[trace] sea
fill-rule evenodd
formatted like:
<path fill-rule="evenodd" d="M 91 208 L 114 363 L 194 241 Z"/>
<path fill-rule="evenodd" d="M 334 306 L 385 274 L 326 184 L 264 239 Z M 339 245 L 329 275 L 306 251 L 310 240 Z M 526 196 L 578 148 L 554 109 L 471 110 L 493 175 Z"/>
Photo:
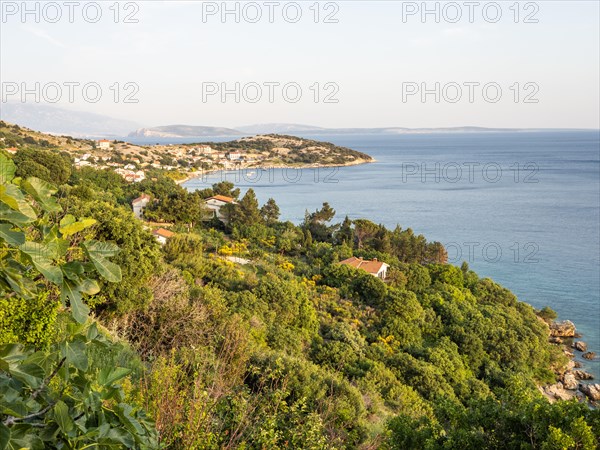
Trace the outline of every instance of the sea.
<path fill-rule="evenodd" d="M 301 223 L 307 211 L 312 212 L 327 202 L 336 209 L 336 220 L 366 218 L 391 228 L 398 225 L 446 246 L 451 263 L 459 265 L 464 261 L 482 277 L 490 277 L 515 293 L 519 299 L 539 308 L 549 306 L 558 313 L 559 318 L 572 320 L 590 349 L 600 356 L 600 131 L 540 131 L 526 132 L 378 135 L 302 135 L 309 138 L 327 141 L 367 153 L 377 160 L 372 163 L 348 167 L 309 169 L 255 169 L 216 172 L 188 181 L 184 186 L 191 190 L 205 188 L 220 180 L 233 181 L 243 191 L 253 188 L 261 204 L 274 197 L 281 210 L 281 219 Z M 600 379 L 600 358 L 593 361 L 582 360 L 580 352 L 574 352 L 587 370 Z"/>

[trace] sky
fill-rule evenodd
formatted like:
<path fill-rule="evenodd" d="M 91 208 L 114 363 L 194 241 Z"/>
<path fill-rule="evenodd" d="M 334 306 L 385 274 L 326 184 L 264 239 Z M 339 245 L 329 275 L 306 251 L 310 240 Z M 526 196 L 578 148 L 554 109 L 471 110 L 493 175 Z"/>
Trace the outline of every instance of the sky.
<path fill-rule="evenodd" d="M 260 123 L 297 123 L 328 127 L 435 127 L 468 126 L 535 128 L 600 128 L 600 34 L 600 10 L 598 1 L 478 2 L 327 1 L 267 2 L 138 1 L 134 2 L 16 2 L 0 0 L 0 76 L 2 101 L 44 102 L 63 107 L 132 120 L 146 126 L 181 124 L 231 127 Z"/>

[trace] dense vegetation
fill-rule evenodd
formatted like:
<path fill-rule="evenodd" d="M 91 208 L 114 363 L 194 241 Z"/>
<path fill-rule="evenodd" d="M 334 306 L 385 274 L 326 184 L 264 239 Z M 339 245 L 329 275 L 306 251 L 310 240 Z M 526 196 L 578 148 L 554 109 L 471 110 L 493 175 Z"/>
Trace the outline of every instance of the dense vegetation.
<path fill-rule="evenodd" d="M 559 348 L 548 343 L 548 326 L 531 307 L 491 280 L 480 278 L 464 264 L 460 268 L 447 264 L 444 247 L 401 227 L 391 230 L 367 220 L 335 222 L 335 211 L 326 202 L 318 211 L 308 212 L 302 225 L 279 221 L 279 209 L 274 199 L 260 206 L 252 190 L 242 193 L 227 181 L 192 194 L 158 173 L 140 183 L 128 184 L 112 172 L 87 169 L 73 171 L 48 155 L 18 151 L 12 158 L 0 154 L 0 448 L 141 448 L 214 449 L 220 448 L 289 449 L 596 449 L 600 443 L 600 412 L 575 401 L 550 404 L 535 387 L 556 380 L 552 370 L 564 364 Z M 145 214 L 151 220 L 172 222 L 177 233 L 162 249 L 141 221 L 134 219 L 128 203 L 143 192 L 154 198 Z M 353 255 L 382 260 L 390 265 L 387 282 L 337 262 Z M 201 200 L 217 193 L 239 199 L 227 212 L 228 225 L 210 219 Z M 62 185 L 52 187 L 47 172 Z"/>
<path fill-rule="evenodd" d="M 207 145 L 220 152 L 238 151 L 243 153 L 261 154 L 271 162 L 278 162 L 282 164 L 337 164 L 342 165 L 352 161 L 372 161 L 371 157 L 365 153 L 345 147 L 338 146 L 330 143 L 292 136 L 275 134 L 269 134 L 252 137 L 248 137 L 228 142 L 211 142 L 196 144 L 190 144 L 190 146 Z"/>

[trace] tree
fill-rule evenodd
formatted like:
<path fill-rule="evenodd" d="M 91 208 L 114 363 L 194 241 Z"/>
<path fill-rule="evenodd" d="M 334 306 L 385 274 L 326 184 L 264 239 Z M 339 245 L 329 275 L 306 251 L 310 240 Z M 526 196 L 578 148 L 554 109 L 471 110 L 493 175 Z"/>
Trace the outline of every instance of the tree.
<path fill-rule="evenodd" d="M 234 221 L 234 225 L 252 225 L 262 222 L 262 218 L 259 210 L 258 203 L 254 190 L 250 188 L 238 203 L 237 208 L 238 210 Z"/>
<path fill-rule="evenodd" d="M 352 284 L 354 290 L 363 302 L 371 306 L 376 306 L 380 305 L 386 293 L 386 284 L 380 279 L 359 269 L 359 274 Z"/>
<path fill-rule="evenodd" d="M 213 184 L 212 189 L 213 193 L 210 195 L 221 195 L 231 197 L 235 199 L 239 197 L 240 193 L 240 189 L 235 187 L 233 183 L 228 181 L 223 181 Z"/>
<path fill-rule="evenodd" d="M 265 205 L 261 208 L 260 213 L 262 217 L 266 224 L 270 226 L 274 225 L 278 221 L 280 214 L 280 210 L 278 206 L 273 198 L 269 198 Z"/>
<path fill-rule="evenodd" d="M 17 449 L 22 448 L 41 449 L 86 448 L 133 448 L 158 449 L 158 438 L 153 422 L 134 405 L 128 404 L 119 382 L 131 373 L 130 369 L 108 365 L 100 368 L 94 364 L 91 355 L 109 351 L 118 351 L 118 347 L 100 333 L 94 323 L 88 326 L 80 326 L 65 340 L 51 346 L 47 351 L 37 352 L 31 347 L 27 348 L 14 344 L 0 346 L 0 385 L 3 391 L 11 394 L 2 397 L 0 415 L 0 448 Z"/>
<path fill-rule="evenodd" d="M 354 221 L 354 234 L 357 240 L 357 248 L 361 249 L 365 240 L 370 238 L 374 236 L 377 232 L 379 228 L 377 224 L 365 219 L 358 219 Z"/>
<path fill-rule="evenodd" d="M 123 278 L 119 284 L 101 284 L 102 292 L 97 300 L 104 302 L 99 306 L 98 311 L 125 312 L 141 308 L 148 304 L 152 298 L 152 293 L 148 286 L 148 282 L 151 276 L 160 270 L 160 246 L 151 233 L 145 230 L 141 221 L 135 219 L 132 212 L 128 208 L 111 204 L 107 202 L 84 202 L 67 199 L 69 206 L 76 214 L 95 219 L 97 224 L 92 229 L 92 234 L 96 239 L 115 242 L 121 250 L 114 261 L 122 267 Z"/>
<path fill-rule="evenodd" d="M 134 448 L 158 448 L 157 437 L 153 424 L 143 414 L 125 402 L 125 396 L 117 382 L 129 374 L 130 370 L 118 367 L 99 368 L 90 362 L 89 353 L 113 346 L 112 342 L 100 334 L 95 324 L 82 326 L 88 319 L 88 308 L 83 301 L 83 296 L 98 294 L 99 288 L 96 276 L 117 283 L 121 278 L 120 268 L 108 259 L 119 251 L 114 244 L 86 239 L 84 232 L 96 222 L 90 218 L 77 220 L 70 214 L 65 215 L 53 195 L 57 190 L 44 181 L 33 177 L 23 180 L 13 180 L 16 168 L 12 161 L 0 154 L 0 296 L 9 301 L 35 301 L 41 296 L 56 296 L 66 305 L 69 301 L 72 317 L 79 325 L 69 322 L 68 336 L 43 351 L 31 346 L 25 347 L 13 342 L 0 346 L 0 448 L 23 448 L 40 449 L 81 448 L 100 445 Z M 35 315 L 13 322 L 13 328 L 39 327 Z M 3 319 L 11 312 L 2 309 Z M 0 335 L 6 336 L 7 329 L 0 329 Z"/>
<path fill-rule="evenodd" d="M 344 243 L 352 245 L 354 244 L 354 231 L 352 228 L 352 221 L 346 216 L 339 229 L 336 234 L 336 239 L 337 243 L 342 244 Z"/>
<path fill-rule="evenodd" d="M 146 218 L 153 220 L 171 222 L 178 224 L 186 225 L 188 230 L 192 228 L 205 217 L 207 217 L 208 212 L 199 195 L 195 192 L 191 193 L 183 189 L 171 193 L 155 202 L 145 209 L 144 213 Z"/>
<path fill-rule="evenodd" d="M 14 161 L 17 168 L 16 175 L 23 178 L 32 177 L 37 177 L 47 182 L 59 185 L 66 183 L 70 176 L 72 168 L 70 159 L 59 153 L 46 150 L 27 148 L 22 148 L 14 156 Z"/>
<path fill-rule="evenodd" d="M 323 204 L 321 209 L 317 210 L 313 213 L 306 212 L 304 223 L 302 224 L 302 228 L 307 229 L 311 232 L 313 239 L 320 242 L 331 242 L 333 235 L 339 226 L 339 225 L 328 226 L 327 224 L 335 217 L 335 210 L 326 202 Z"/>
<path fill-rule="evenodd" d="M 63 305 L 70 303 L 73 316 L 80 323 L 85 322 L 89 309 L 83 301 L 83 294 L 93 295 L 99 291 L 99 285 L 91 276 L 98 274 L 108 281 L 114 283 L 121 280 L 121 268 L 107 259 L 119 253 L 118 247 L 111 243 L 82 238 L 79 234 L 96 223 L 95 219 L 87 218 L 78 220 L 71 214 L 64 215 L 59 222 L 58 215 L 64 212 L 54 197 L 56 189 L 45 181 L 32 177 L 14 184 L 15 164 L 4 155 L 0 155 L 0 248 L 3 256 L 0 268 L 0 294 L 33 300 L 40 292 L 40 283 L 51 283 L 60 290 Z M 87 257 L 83 262 L 75 256 L 82 253 Z"/>
<path fill-rule="evenodd" d="M 330 222 L 334 218 L 335 214 L 335 210 L 326 202 L 324 202 L 321 209 L 314 212 L 311 216 L 311 221 L 317 223 L 322 224 Z"/>

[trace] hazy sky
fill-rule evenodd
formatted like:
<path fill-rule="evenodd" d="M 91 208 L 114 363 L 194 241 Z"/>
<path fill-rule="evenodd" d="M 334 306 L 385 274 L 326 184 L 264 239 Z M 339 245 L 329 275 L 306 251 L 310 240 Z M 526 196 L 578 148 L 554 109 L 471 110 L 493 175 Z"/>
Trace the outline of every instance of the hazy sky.
<path fill-rule="evenodd" d="M 0 74 L 4 99 L 19 100 L 23 88 L 40 92 L 40 101 L 59 99 L 58 105 L 136 121 L 146 126 L 180 123 L 232 127 L 254 123 L 287 122 L 332 127 L 431 127 L 471 125 L 495 127 L 600 127 L 599 73 L 599 2 L 516 2 L 427 2 L 427 8 L 434 11 L 422 18 L 422 2 L 377 1 L 305 2 L 228 2 L 225 7 L 234 12 L 222 17 L 224 2 L 167 1 L 112 2 L 30 2 L 26 5 L 33 12 L 22 17 L 22 2 L 1 1 Z M 69 102 L 68 82 L 81 83 L 72 87 L 73 103 Z M 25 99 L 29 104 L 37 101 L 31 93 Z M 424 99 L 419 95 L 422 88 L 430 90 Z M 230 90 L 224 99 L 219 95 L 223 88 Z M 125 103 L 126 95 L 139 103 Z M 86 98 L 81 86 L 86 83 L 88 89 Z"/>

